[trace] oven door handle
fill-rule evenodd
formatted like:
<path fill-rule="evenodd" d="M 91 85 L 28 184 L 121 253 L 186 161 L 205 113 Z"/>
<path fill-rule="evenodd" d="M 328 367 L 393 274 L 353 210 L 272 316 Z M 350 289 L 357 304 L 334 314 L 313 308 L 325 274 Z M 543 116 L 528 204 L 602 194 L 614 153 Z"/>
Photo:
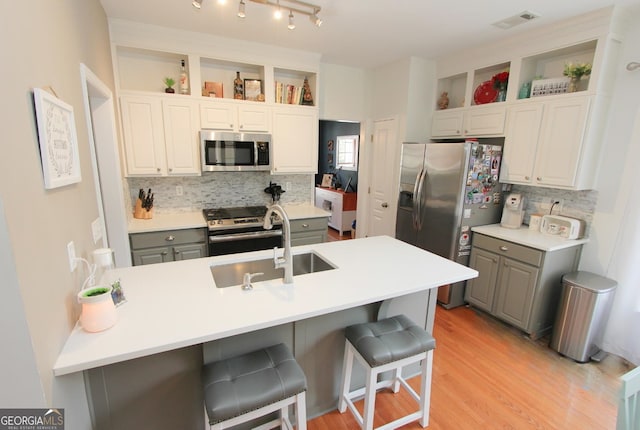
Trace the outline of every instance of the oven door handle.
<path fill-rule="evenodd" d="M 249 240 L 253 239 L 271 237 L 282 236 L 282 230 L 266 230 L 264 231 L 253 232 L 243 233 L 236 233 L 221 235 L 209 236 L 209 243 L 217 243 L 234 241 L 241 240 Z"/>

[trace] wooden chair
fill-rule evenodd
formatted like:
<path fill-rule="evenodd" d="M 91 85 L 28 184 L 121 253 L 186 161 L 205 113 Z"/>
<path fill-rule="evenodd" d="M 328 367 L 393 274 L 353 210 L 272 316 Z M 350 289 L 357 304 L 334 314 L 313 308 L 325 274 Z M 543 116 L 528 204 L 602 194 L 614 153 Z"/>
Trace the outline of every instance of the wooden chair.
<path fill-rule="evenodd" d="M 625 374 L 621 377 L 622 383 L 621 394 L 618 411 L 616 430 L 640 430 L 640 366 Z"/>

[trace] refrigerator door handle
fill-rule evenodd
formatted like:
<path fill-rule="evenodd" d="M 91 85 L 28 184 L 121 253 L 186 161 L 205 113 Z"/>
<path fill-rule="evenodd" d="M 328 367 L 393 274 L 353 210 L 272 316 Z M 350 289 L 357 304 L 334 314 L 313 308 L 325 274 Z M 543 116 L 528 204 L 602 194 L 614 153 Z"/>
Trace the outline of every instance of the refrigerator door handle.
<path fill-rule="evenodd" d="M 418 230 L 417 217 L 417 212 L 419 208 L 419 204 L 417 203 L 418 189 L 423 171 L 420 169 L 416 177 L 414 184 L 413 192 L 412 207 L 412 221 L 414 230 Z"/>
<path fill-rule="evenodd" d="M 417 190 L 414 194 L 414 208 L 418 208 L 414 212 L 416 219 L 415 217 L 414 223 L 415 227 L 418 231 L 422 229 L 422 194 L 423 186 L 426 174 L 425 168 L 421 169 L 421 170 L 417 180 L 416 185 Z"/>

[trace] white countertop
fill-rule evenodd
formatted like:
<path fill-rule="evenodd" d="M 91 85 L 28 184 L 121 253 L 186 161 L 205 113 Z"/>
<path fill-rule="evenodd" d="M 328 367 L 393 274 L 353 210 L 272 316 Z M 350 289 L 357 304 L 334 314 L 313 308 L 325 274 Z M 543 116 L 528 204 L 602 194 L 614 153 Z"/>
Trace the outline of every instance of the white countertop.
<path fill-rule="evenodd" d="M 493 224 L 482 226 L 472 227 L 472 231 L 496 238 L 505 240 L 527 246 L 544 251 L 552 251 L 580 245 L 588 242 L 588 239 L 567 239 L 557 236 L 545 234 L 538 231 L 531 230 L 526 226 L 522 226 L 517 229 L 504 228 L 499 224 Z"/>
<path fill-rule="evenodd" d="M 273 257 L 271 250 L 117 269 L 114 274 L 120 278 L 128 302 L 117 308 L 119 320 L 114 327 L 99 333 L 86 333 L 77 325 L 71 333 L 53 368 L 54 375 L 62 375 L 145 356 L 367 304 L 476 277 L 476 271 L 387 236 L 367 238 L 294 247 L 293 254 L 314 250 L 338 269 L 293 277 L 294 283 L 285 287 L 280 279 L 261 282 L 255 279 L 253 291 L 242 291 L 240 287 L 216 288 L 210 270 L 211 265 Z"/>
<path fill-rule="evenodd" d="M 140 219 L 130 218 L 128 225 L 128 233 L 139 233 L 159 231 L 179 229 L 200 228 L 207 226 L 202 211 L 166 214 L 154 214 L 153 219 Z M 297 219 L 312 218 L 329 217 L 331 213 L 311 205 L 307 204 L 293 205 L 291 204 L 283 206 L 291 220 Z"/>

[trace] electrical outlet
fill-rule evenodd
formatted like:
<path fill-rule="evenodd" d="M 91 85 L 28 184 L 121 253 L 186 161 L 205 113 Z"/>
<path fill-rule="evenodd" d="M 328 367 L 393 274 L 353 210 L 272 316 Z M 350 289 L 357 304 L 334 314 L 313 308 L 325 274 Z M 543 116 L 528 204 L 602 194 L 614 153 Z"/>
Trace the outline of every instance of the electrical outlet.
<path fill-rule="evenodd" d="M 103 237 L 102 234 L 102 229 L 101 225 L 100 218 L 96 218 L 91 224 L 91 227 L 94 244 L 95 244 Z"/>
<path fill-rule="evenodd" d="M 176 187 L 176 195 L 178 196 L 182 196 L 183 194 L 183 187 L 179 185 L 177 186 Z"/>
<path fill-rule="evenodd" d="M 75 246 L 73 241 L 70 241 L 67 245 L 67 250 L 69 261 L 70 271 L 73 272 L 77 267 L 77 262 L 75 250 Z"/>

